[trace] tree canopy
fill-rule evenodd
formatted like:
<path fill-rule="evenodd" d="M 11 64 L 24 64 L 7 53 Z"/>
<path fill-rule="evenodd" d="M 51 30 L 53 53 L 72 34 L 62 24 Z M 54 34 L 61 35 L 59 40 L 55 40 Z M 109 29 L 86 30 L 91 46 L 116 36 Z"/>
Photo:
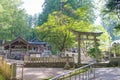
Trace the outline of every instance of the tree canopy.
<path fill-rule="evenodd" d="M 115 29 L 119 29 L 119 21 L 120 17 L 119 19 L 120 13 L 120 4 L 119 6 L 120 2 L 119 0 L 107 0 L 105 6 L 103 8 L 102 12 L 104 17 L 101 19 L 106 20 L 106 22 L 108 25 L 109 23 L 107 23 L 107 22 L 113 22 L 113 24 L 115 28 Z"/>
<path fill-rule="evenodd" d="M 20 0 L 0 0 L 1 4 L 0 2 L 0 29 L 1 27 L 0 32 L 1 36 L 0 34 L 0 39 L 6 40 L 10 40 L 18 36 L 19 35 L 21 35 L 26 38 L 29 33 L 29 29 L 27 23 L 25 19 L 25 15 L 24 10 L 20 8 L 20 7 L 22 3 Z"/>
<path fill-rule="evenodd" d="M 91 5 L 93 5 L 91 0 L 87 1 L 89 0 L 45 0 L 44 4 L 43 5 L 43 12 L 39 15 L 38 20 L 38 25 L 42 25 L 43 23 L 47 21 L 48 17 L 48 15 L 55 11 L 59 11 L 63 10 L 64 14 L 66 14 L 70 16 L 74 16 L 72 14 L 73 10 L 75 10 L 79 8 L 81 6 L 88 5 L 94 7 Z M 91 13 L 93 12 L 92 10 Z M 90 6 L 89 8 L 91 8 Z"/>
<path fill-rule="evenodd" d="M 75 35 L 70 31 L 73 30 L 89 32 L 94 32 L 101 31 L 106 33 L 99 38 L 103 41 L 101 41 L 100 44 L 108 45 L 107 42 L 108 42 L 105 38 L 109 36 L 105 30 L 107 25 L 108 27 L 110 25 L 111 27 L 111 24 L 109 24 L 109 18 L 106 18 L 106 16 L 102 16 L 102 20 L 104 17 L 104 21 L 105 23 L 103 27 L 101 26 L 96 27 L 94 24 L 95 21 L 97 16 L 96 15 L 95 9 L 94 0 L 45 0 L 44 4 L 43 5 L 43 12 L 38 15 L 36 15 L 32 16 L 25 13 L 24 9 L 23 9 L 20 7 L 22 3 L 20 0 L 0 0 L 0 29 L 0 39 L 9 41 L 13 39 L 19 35 L 22 35 L 25 39 L 29 40 L 35 37 L 44 41 L 45 41 L 51 45 L 53 51 L 64 51 L 64 49 L 69 49 L 75 46 L 76 40 Z M 118 19 L 119 18 L 114 15 L 110 15 L 111 14 L 115 14 L 111 12 L 109 15 L 109 17 L 112 17 L 112 20 L 117 21 Z M 103 15 L 105 10 L 107 13 L 107 10 L 108 8 L 105 7 L 103 11 Z M 113 28 L 109 27 L 111 28 L 107 28 L 107 31 L 111 30 Z M 104 49 L 100 47 L 102 50 L 106 50 L 106 48 L 104 48 Z M 114 32 L 113 36 L 115 34 Z M 104 42 L 107 41 L 106 43 Z"/>
<path fill-rule="evenodd" d="M 81 4 L 81 3 L 76 2 L 77 6 L 76 8 L 73 4 L 74 7 L 71 6 L 70 2 L 66 2 L 70 0 L 65 1 L 67 0 L 65 0 L 64 3 L 64 5 L 62 5 L 62 9 L 59 8 L 59 9 L 50 13 L 49 13 L 46 23 L 45 21 L 42 25 L 35 27 L 34 31 L 36 35 L 37 37 L 38 35 L 38 38 L 43 40 L 47 42 L 51 45 L 52 45 L 52 48 L 59 51 L 63 51 L 65 49 L 72 48 L 75 44 L 76 40 L 75 42 L 75 35 L 73 35 L 73 33 L 69 30 L 72 30 L 70 29 L 80 31 L 84 32 L 82 31 L 88 32 L 95 31 L 95 28 L 93 24 L 96 17 L 95 17 L 94 13 L 93 9 L 94 11 L 93 3 L 89 2 L 90 1 L 85 1 L 85 2 Z M 52 7 L 48 7 L 51 9 L 52 11 Z M 46 3 L 49 4 L 51 3 Z M 43 11 L 44 13 L 44 8 Z M 39 18 L 38 21 L 39 23 Z M 74 1 L 76 0 L 72 0 Z M 47 4 L 46 6 L 48 6 Z M 45 8 L 46 10 L 46 7 Z"/>

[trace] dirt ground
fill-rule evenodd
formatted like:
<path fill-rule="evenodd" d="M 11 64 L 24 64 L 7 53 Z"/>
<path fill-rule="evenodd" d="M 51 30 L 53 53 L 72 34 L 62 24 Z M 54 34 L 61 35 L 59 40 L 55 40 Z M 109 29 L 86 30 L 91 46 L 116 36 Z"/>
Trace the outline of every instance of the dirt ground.
<path fill-rule="evenodd" d="M 24 68 L 23 71 L 23 80 L 40 80 L 49 79 L 50 78 L 64 73 L 68 71 L 61 68 Z M 22 78 L 22 68 L 17 68 L 17 77 L 18 79 Z"/>

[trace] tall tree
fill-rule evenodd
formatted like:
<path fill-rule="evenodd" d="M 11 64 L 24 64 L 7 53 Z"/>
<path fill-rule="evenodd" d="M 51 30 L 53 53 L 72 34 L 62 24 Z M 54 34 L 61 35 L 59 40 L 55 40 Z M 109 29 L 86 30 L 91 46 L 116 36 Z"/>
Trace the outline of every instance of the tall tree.
<path fill-rule="evenodd" d="M 106 6 L 107 10 L 105 10 L 109 13 L 113 13 L 118 16 L 119 20 L 120 18 L 120 0 L 108 0 Z"/>
<path fill-rule="evenodd" d="M 27 38 L 27 40 L 30 40 L 36 37 L 35 33 L 34 32 L 34 27 L 37 26 L 38 20 L 38 15 L 36 13 L 34 16 L 26 14 L 25 19 L 26 21 L 30 32 Z"/>
<path fill-rule="evenodd" d="M 73 45 L 73 38 L 74 38 L 73 34 L 69 31 L 70 27 L 68 26 L 70 26 L 71 18 L 69 18 L 69 17 L 62 14 L 60 13 L 62 12 L 54 12 L 53 14 L 49 15 L 48 22 L 44 23 L 42 26 L 38 27 L 35 28 L 35 31 L 38 37 L 43 40 L 47 42 L 51 45 L 52 45 L 52 48 L 57 50 L 59 51 L 63 51 L 65 47 L 66 48 L 69 47 Z"/>
<path fill-rule="evenodd" d="M 120 0 L 107 0 L 104 8 L 103 7 L 103 11 L 104 17 L 105 17 L 109 20 L 115 21 L 114 22 L 115 29 L 119 29 L 120 28 L 119 24 L 120 26 L 119 22 L 120 18 Z"/>
<path fill-rule="evenodd" d="M 2 13 L 0 15 L 0 29 L 1 27 L 0 32 L 0 38 L 5 40 L 9 40 L 13 39 L 19 35 L 21 35 L 26 38 L 28 34 L 29 30 L 29 29 L 26 22 L 25 18 L 25 14 L 23 9 L 20 8 L 20 5 L 23 3 L 19 0 L 0 0 L 1 3 L 0 4 L 2 5 L 3 9 Z"/>
<path fill-rule="evenodd" d="M 92 19 L 90 14 L 88 14 L 89 10 L 90 10 L 88 6 L 83 6 L 75 10 L 72 9 L 72 7 L 70 11 L 74 11 L 72 13 L 73 16 L 74 14 L 73 18 L 71 15 L 66 15 L 64 12 L 64 10 L 59 11 L 55 12 L 54 12 L 51 14 L 49 14 L 48 21 L 42 25 L 35 28 L 36 35 L 39 36 L 37 37 L 48 42 L 52 47 L 52 48 L 56 48 L 56 50 L 61 51 L 62 51 L 66 48 L 71 48 L 75 41 L 74 40 L 74 36 L 70 30 L 72 29 L 80 31 L 90 31 L 92 28 L 93 27 L 91 23 L 91 19 Z M 69 5 L 66 4 L 64 9 L 70 9 Z"/>
<path fill-rule="evenodd" d="M 44 4 L 43 5 L 43 11 L 39 16 L 38 21 L 38 25 L 42 25 L 43 23 L 47 21 L 48 17 L 48 15 L 55 11 L 59 11 L 63 9 L 64 5 L 69 4 L 73 9 L 77 9 L 79 7 L 80 1 L 78 0 L 45 0 Z"/>
<path fill-rule="evenodd" d="M 101 10 L 101 16 L 100 14 L 101 18 L 101 23 L 103 27 L 104 27 L 111 37 L 112 40 L 115 40 L 120 38 L 119 32 L 120 33 L 118 30 L 120 29 L 119 26 L 119 16 L 118 12 L 119 8 L 118 9 L 119 1 L 120 0 L 102 0 L 102 4 L 103 4 L 105 5 L 102 5 Z"/>

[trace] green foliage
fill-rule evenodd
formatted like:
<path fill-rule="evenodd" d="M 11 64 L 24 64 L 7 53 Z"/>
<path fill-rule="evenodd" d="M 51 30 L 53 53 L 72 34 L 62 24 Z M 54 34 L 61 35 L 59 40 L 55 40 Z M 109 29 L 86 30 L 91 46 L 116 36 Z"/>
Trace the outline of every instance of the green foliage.
<path fill-rule="evenodd" d="M 1 74 L 2 72 L 0 69 L 0 80 L 6 80 L 6 78 Z"/>
<path fill-rule="evenodd" d="M 95 58 L 95 48 L 90 48 L 87 52 L 90 57 Z"/>
<path fill-rule="evenodd" d="M 38 25 L 41 25 L 45 22 L 47 22 L 48 16 L 50 14 L 54 12 L 55 11 L 61 11 L 66 15 L 72 17 L 74 17 L 74 13 L 73 15 L 74 11 L 75 10 L 81 7 L 82 6 L 89 6 L 89 12 L 87 12 L 91 15 L 92 15 L 94 16 L 90 16 L 93 18 L 90 20 L 92 22 L 94 20 L 91 20 L 96 17 L 94 15 L 93 14 L 94 10 L 93 12 L 93 5 L 91 0 L 87 1 L 89 0 L 81 0 L 83 1 L 75 0 L 45 0 L 45 3 L 43 5 L 43 12 L 39 15 L 38 20 Z M 80 2 L 84 1 L 83 2 L 83 3 Z"/>
<path fill-rule="evenodd" d="M 0 3 L 3 9 L 3 10 L 0 14 L 0 29 L 1 27 L 0 32 L 1 36 L 0 34 L 0 39 L 5 40 L 9 40 L 13 39 L 19 35 L 21 35 L 26 38 L 27 37 L 29 33 L 29 29 L 26 22 L 25 17 L 24 10 L 23 10 L 19 8 L 22 3 L 18 0 L 0 0 L 1 3 Z"/>
<path fill-rule="evenodd" d="M 73 33 L 69 30 L 73 29 L 72 30 L 82 31 L 83 33 L 83 31 L 87 32 L 92 31 L 94 25 L 92 25 L 93 22 L 95 18 L 92 17 L 96 17 L 93 14 L 93 10 L 91 4 L 93 3 L 89 2 L 91 1 L 85 2 L 82 4 L 78 2 L 80 1 L 74 0 L 69 0 L 63 2 L 65 3 L 62 3 L 62 7 L 59 2 L 59 5 L 56 5 L 57 7 L 58 8 L 54 8 L 56 10 L 53 10 L 52 6 L 54 6 L 55 4 L 54 5 L 49 4 L 53 1 L 51 0 L 49 1 L 45 1 L 43 12 L 41 17 L 42 17 L 49 13 L 49 15 L 47 19 L 47 22 L 45 22 L 43 21 L 41 26 L 35 27 L 34 31 L 35 33 L 38 37 L 40 39 L 47 42 L 52 46 L 52 50 L 55 51 L 62 51 L 66 48 L 72 48 L 74 46 L 75 40 L 75 35 L 73 35 Z M 38 20 L 42 21 L 41 20 L 39 20 L 43 18 L 38 17 L 41 18 Z M 51 6 L 51 7 L 49 7 L 47 6 Z M 45 11 L 46 13 L 46 14 L 44 13 Z M 56 1 L 57 2 L 60 0 Z M 72 5 L 75 4 L 77 5 Z M 53 3 L 55 2 L 51 3 L 53 4 Z M 49 10 L 47 9 L 49 8 Z M 73 2 L 70 2 L 71 1 Z"/>
<path fill-rule="evenodd" d="M 99 26 L 94 26 L 92 30 L 96 32 L 104 32 L 101 34 L 102 35 L 97 38 L 100 40 L 99 43 L 100 44 L 99 49 L 103 51 L 108 51 L 109 45 L 110 47 L 111 37 L 110 36 L 102 26 L 98 25 Z"/>
<path fill-rule="evenodd" d="M 111 50 L 111 54 L 115 54 L 116 56 L 120 56 L 120 44 L 118 43 L 116 43 L 112 45 Z"/>
<path fill-rule="evenodd" d="M 49 15 L 48 22 L 44 23 L 42 26 L 38 27 L 35 28 L 35 32 L 38 37 L 43 40 L 47 42 L 49 42 L 50 45 L 52 45 L 52 48 L 57 50 L 59 51 L 63 51 L 65 47 L 66 48 L 70 47 L 72 46 L 74 41 L 73 42 L 74 37 L 72 33 L 73 32 L 68 31 L 70 30 L 70 26 L 71 18 L 69 18 L 69 17 L 62 14 L 60 13 L 62 12 L 54 12 L 53 14 Z"/>
<path fill-rule="evenodd" d="M 34 16 L 26 14 L 25 17 L 25 21 L 27 22 L 28 30 L 27 30 L 29 34 L 27 35 L 26 39 L 29 40 L 30 40 L 36 37 L 35 33 L 34 32 L 34 27 L 37 26 L 38 15 L 36 13 Z"/>
<path fill-rule="evenodd" d="M 55 11 L 59 11 L 61 8 L 60 0 L 45 0 L 45 3 L 43 5 L 43 12 L 39 15 L 38 20 L 38 25 L 42 25 L 43 23 L 47 21 L 48 17 L 49 14 Z"/>
<path fill-rule="evenodd" d="M 117 5 L 115 1 L 117 0 L 108 0 L 107 4 L 106 5 L 107 9 L 108 7 L 108 12 L 111 12 L 115 10 Z"/>
<path fill-rule="evenodd" d="M 75 41 L 74 38 L 75 37 L 70 30 L 73 29 L 71 30 L 83 31 L 87 31 L 87 32 L 91 30 L 93 27 L 94 26 L 90 23 L 92 22 L 91 19 L 92 19 L 90 15 L 88 15 L 89 10 L 90 10 L 88 5 L 84 6 L 81 7 L 75 10 L 69 5 L 71 4 L 66 4 L 65 6 L 64 4 L 64 9 L 66 9 L 65 11 L 61 10 L 63 11 L 58 11 L 54 12 L 51 14 L 49 14 L 48 21 L 42 25 L 35 28 L 35 31 L 34 31 L 39 38 L 47 42 L 51 45 L 52 45 L 52 48 L 58 50 L 58 51 L 62 51 L 66 48 L 70 48 L 73 47 Z M 70 14 L 65 13 L 68 11 L 69 12 L 73 12 Z"/>
<path fill-rule="evenodd" d="M 1 4 L 0 5 L 0 13 L 3 12 L 3 8 Z"/>
<path fill-rule="evenodd" d="M 104 14 L 111 14 L 117 17 L 118 20 L 119 16 L 119 12 L 117 12 L 120 8 L 120 7 L 117 6 L 119 6 L 119 2 L 118 1 L 120 0 L 107 0 L 103 11 L 106 13 Z"/>
<path fill-rule="evenodd" d="M 119 5 L 120 4 L 116 2 L 120 0 L 107 0 L 106 2 L 104 1 L 106 3 L 102 9 L 102 16 L 101 16 L 104 23 L 101 24 L 104 25 L 104 26 L 112 38 L 112 40 L 114 40 L 119 39 L 120 35 L 119 36 L 119 31 L 120 25 L 119 27 L 119 22 L 120 16 L 119 18 L 120 14 L 119 16 L 120 11 L 119 13 L 120 9 L 120 7 L 118 7 Z"/>
<path fill-rule="evenodd" d="M 0 76 L 0 80 L 6 80 L 1 74 Z"/>
<path fill-rule="evenodd" d="M 119 9 L 120 9 L 118 6 L 119 6 L 119 0 L 108 0 L 106 4 L 106 9 L 107 7 L 106 12 L 111 13 L 109 12 L 114 12 L 117 16 L 116 10 Z"/>
<path fill-rule="evenodd" d="M 103 58 L 103 54 L 101 54 L 101 50 L 97 47 L 98 48 L 89 48 L 87 52 L 89 56 L 93 58 L 97 58 L 97 60 L 102 59 Z M 97 53 L 96 54 L 96 52 L 97 52 Z"/>

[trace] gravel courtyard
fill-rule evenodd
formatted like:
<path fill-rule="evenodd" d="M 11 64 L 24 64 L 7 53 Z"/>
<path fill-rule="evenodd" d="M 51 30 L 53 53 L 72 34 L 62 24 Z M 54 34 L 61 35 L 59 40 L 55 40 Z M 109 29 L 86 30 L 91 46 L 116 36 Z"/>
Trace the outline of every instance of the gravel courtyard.
<path fill-rule="evenodd" d="M 62 68 L 24 68 L 23 72 L 24 70 L 23 75 L 23 79 L 26 80 L 41 80 L 51 78 L 51 77 L 59 75 L 63 73 L 67 72 L 67 70 L 63 70 Z M 22 76 L 22 70 L 23 69 L 19 68 L 17 70 L 17 78 L 21 78 Z"/>

